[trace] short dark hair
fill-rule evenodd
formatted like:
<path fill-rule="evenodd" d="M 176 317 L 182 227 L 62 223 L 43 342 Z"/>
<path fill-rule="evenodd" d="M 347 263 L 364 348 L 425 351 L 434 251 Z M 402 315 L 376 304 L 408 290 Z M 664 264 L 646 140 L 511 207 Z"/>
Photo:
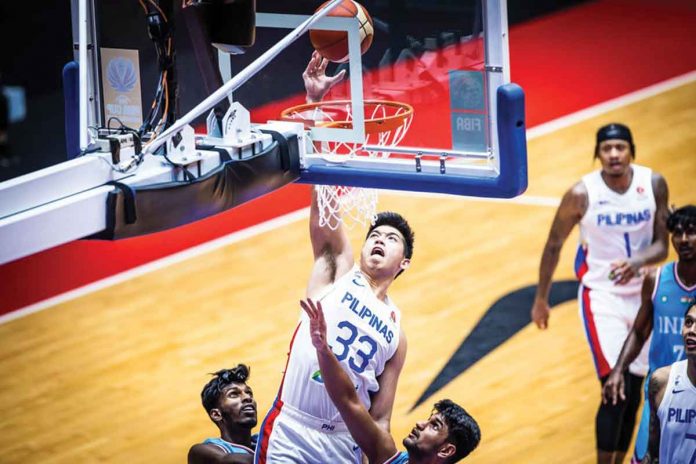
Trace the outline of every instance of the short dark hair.
<path fill-rule="evenodd" d="M 468 414 L 466 410 L 449 399 L 443 399 L 435 404 L 434 409 L 442 415 L 448 427 L 449 432 L 448 441 L 456 446 L 456 451 L 449 462 L 454 463 L 462 459 L 471 453 L 478 445 L 481 438 L 481 434 L 479 426 L 472 416 Z"/>
<path fill-rule="evenodd" d="M 688 306 L 684 313 L 684 317 L 686 317 L 689 312 L 692 308 L 696 307 L 696 301 L 692 301 Z"/>
<path fill-rule="evenodd" d="M 390 226 L 398 230 L 404 238 L 404 254 L 405 258 L 410 259 L 413 253 L 413 246 L 415 238 L 415 235 L 407 221 L 398 213 L 389 211 L 385 212 L 381 212 L 376 215 L 374 222 L 367 232 L 366 239 L 374 229 L 380 226 L 385 225 Z"/>
<path fill-rule="evenodd" d="M 692 205 L 686 205 L 671 212 L 668 217 L 666 223 L 667 228 L 670 233 L 674 232 L 677 226 L 696 225 L 696 206 Z"/>
<path fill-rule="evenodd" d="M 219 397 L 223 390 L 229 385 L 233 383 L 245 383 L 249 377 L 250 373 L 250 368 L 244 364 L 240 364 L 231 369 L 223 369 L 211 374 L 215 377 L 209 381 L 204 387 L 201 393 L 202 402 L 203 406 L 208 413 L 214 408 L 218 406 Z"/>
<path fill-rule="evenodd" d="M 626 141 L 630 145 L 632 159 L 635 159 L 635 153 L 636 155 L 635 147 L 630 129 L 626 125 L 619 123 L 610 123 L 598 129 L 596 136 L 596 143 L 595 147 L 594 158 L 599 158 L 599 147 L 601 142 L 612 139 L 618 139 Z"/>

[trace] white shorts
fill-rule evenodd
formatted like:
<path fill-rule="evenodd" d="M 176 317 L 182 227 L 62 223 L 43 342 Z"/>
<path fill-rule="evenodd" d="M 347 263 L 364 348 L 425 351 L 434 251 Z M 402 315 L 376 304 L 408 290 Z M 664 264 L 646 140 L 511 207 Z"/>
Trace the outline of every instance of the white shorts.
<path fill-rule="evenodd" d="M 641 303 L 641 294 L 619 295 L 602 290 L 596 290 L 580 285 L 578 295 L 578 299 L 580 303 L 580 316 L 584 324 L 585 331 L 595 364 L 598 377 L 601 378 L 609 374 L 615 364 L 634 321 Z M 638 356 L 629 367 L 629 373 L 640 376 L 645 376 L 648 369 L 648 354 L 651 340 L 647 340 Z"/>
<path fill-rule="evenodd" d="M 255 464 L 295 463 L 312 464 L 342 463 L 349 464 L 362 464 L 362 452 L 354 441 L 343 422 L 325 421 L 307 414 L 276 400 L 263 422 L 259 435 L 255 455 Z"/>

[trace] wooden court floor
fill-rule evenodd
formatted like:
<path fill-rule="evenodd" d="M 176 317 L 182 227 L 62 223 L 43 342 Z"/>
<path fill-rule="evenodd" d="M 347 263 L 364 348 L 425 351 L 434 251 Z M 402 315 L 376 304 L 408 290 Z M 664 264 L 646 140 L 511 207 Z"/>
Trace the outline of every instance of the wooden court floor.
<path fill-rule="evenodd" d="M 252 365 L 251 384 L 257 396 L 261 417 L 273 398 L 281 376 L 291 332 L 297 319 L 311 260 L 306 218 L 5 324 L 0 325 L 0 463 L 165 463 L 184 462 L 189 445 L 217 432 L 200 405 L 199 394 L 209 372 L 241 362 Z M 541 202 L 496 202 L 473 199 L 382 194 L 380 208 L 400 211 L 411 221 L 417 236 L 412 268 L 395 282 L 391 295 L 403 310 L 403 324 L 409 340 L 409 352 L 397 394 L 392 426 L 395 437 L 405 437 L 415 421 L 429 414 L 432 401 L 410 411 L 412 405 L 491 304 L 510 291 L 536 283 L 538 260 L 555 208 L 549 205 L 583 174 L 595 167 L 591 160 L 596 127 L 611 121 L 624 121 L 635 133 L 638 161 L 663 173 L 669 182 L 672 204 L 696 203 L 696 82 L 683 86 L 529 141 L 530 179 L 527 197 Z M 435 395 L 432 400 L 448 397 L 464 405 L 480 422 L 484 440 L 466 463 L 591 463 L 594 458 L 593 420 L 600 393 L 574 301 L 554 308 L 548 332 L 527 326 Z M 576 233 L 565 248 L 555 279 L 571 279 Z M 355 247 L 359 247 L 363 231 L 352 232 Z"/>

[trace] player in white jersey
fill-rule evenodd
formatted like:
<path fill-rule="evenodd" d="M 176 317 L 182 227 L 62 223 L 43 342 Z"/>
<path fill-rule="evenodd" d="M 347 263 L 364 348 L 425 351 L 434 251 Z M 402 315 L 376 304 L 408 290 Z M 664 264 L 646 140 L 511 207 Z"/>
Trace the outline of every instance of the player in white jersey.
<path fill-rule="evenodd" d="M 603 384 L 615 363 L 640 305 L 641 267 L 662 261 L 667 255 L 667 234 L 665 222 L 668 211 L 668 189 L 663 177 L 647 168 L 633 164 L 635 149 L 631 132 L 625 125 L 613 123 L 600 128 L 597 133 L 595 156 L 601 163 L 601 169 L 585 176 L 565 193 L 553 221 L 540 263 L 539 280 L 531 317 L 540 329 L 547 329 L 550 311 L 548 300 L 553 274 L 558 263 L 561 248 L 576 224 L 580 226 L 581 241 L 576 260 L 576 273 L 581 283 L 579 290 L 580 310 L 599 379 Z M 627 398 L 615 405 L 600 403 L 596 419 L 597 463 L 621 462 L 629 446 L 640 400 L 640 389 L 647 367 L 647 349 L 631 366 L 626 376 Z"/>
<path fill-rule="evenodd" d="M 345 230 L 341 227 L 335 231 L 319 225 L 319 213 L 315 194 L 313 194 L 310 216 L 310 233 L 315 261 L 307 289 L 307 297 L 321 301 L 325 305 L 331 346 L 344 369 L 348 373 L 363 404 L 382 427 L 388 430 L 397 382 L 406 356 L 406 341 L 400 327 L 400 312 L 388 297 L 387 290 L 396 277 L 410 265 L 414 236 L 407 222 L 399 215 L 391 212 L 378 214 L 368 233 L 361 252 L 359 264 L 354 264 L 352 248 Z M 256 462 L 311 463 L 321 464 L 330 462 L 359 463 L 362 459 L 360 450 L 353 440 L 336 408 L 326 392 L 315 351 L 310 342 L 307 317 L 303 313 L 292 340 L 285 373 L 277 398 L 262 426 L 256 452 Z"/>
<path fill-rule="evenodd" d="M 696 463 L 696 303 L 686 311 L 682 332 L 686 359 L 656 370 L 651 376 L 649 383 L 650 425 L 648 451 L 642 462 L 646 464 L 662 463 L 677 464 Z"/>
<path fill-rule="evenodd" d="M 393 438 L 389 432 L 378 426 L 365 407 L 354 387 L 354 382 L 342 367 L 328 342 L 327 325 L 321 303 L 308 299 L 300 303 L 307 315 L 309 328 L 307 336 L 311 338 L 311 344 L 316 352 L 328 394 L 342 416 L 349 431 L 365 454 L 370 464 L 446 464 L 455 463 L 467 456 L 477 447 L 481 436 L 478 424 L 462 407 L 449 400 L 442 400 L 436 403 L 428 421 L 419 421 L 403 441 L 406 451 L 398 452 Z"/>

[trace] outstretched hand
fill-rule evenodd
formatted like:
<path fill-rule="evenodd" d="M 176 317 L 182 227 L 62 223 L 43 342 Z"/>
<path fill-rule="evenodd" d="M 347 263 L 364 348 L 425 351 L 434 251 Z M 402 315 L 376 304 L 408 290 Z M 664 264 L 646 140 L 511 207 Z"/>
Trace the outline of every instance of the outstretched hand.
<path fill-rule="evenodd" d="M 319 351 L 329 349 L 327 342 L 327 328 L 321 304 L 319 301 L 315 302 L 308 298 L 305 300 L 301 300 L 300 305 L 308 316 L 310 324 L 310 334 L 313 346 Z"/>
<path fill-rule="evenodd" d="M 328 91 L 345 77 L 346 71 L 343 70 L 333 76 L 327 76 L 325 72 L 329 61 L 323 57 L 315 50 L 305 70 L 302 75 L 307 95 L 307 101 L 310 103 L 321 101 Z"/>

